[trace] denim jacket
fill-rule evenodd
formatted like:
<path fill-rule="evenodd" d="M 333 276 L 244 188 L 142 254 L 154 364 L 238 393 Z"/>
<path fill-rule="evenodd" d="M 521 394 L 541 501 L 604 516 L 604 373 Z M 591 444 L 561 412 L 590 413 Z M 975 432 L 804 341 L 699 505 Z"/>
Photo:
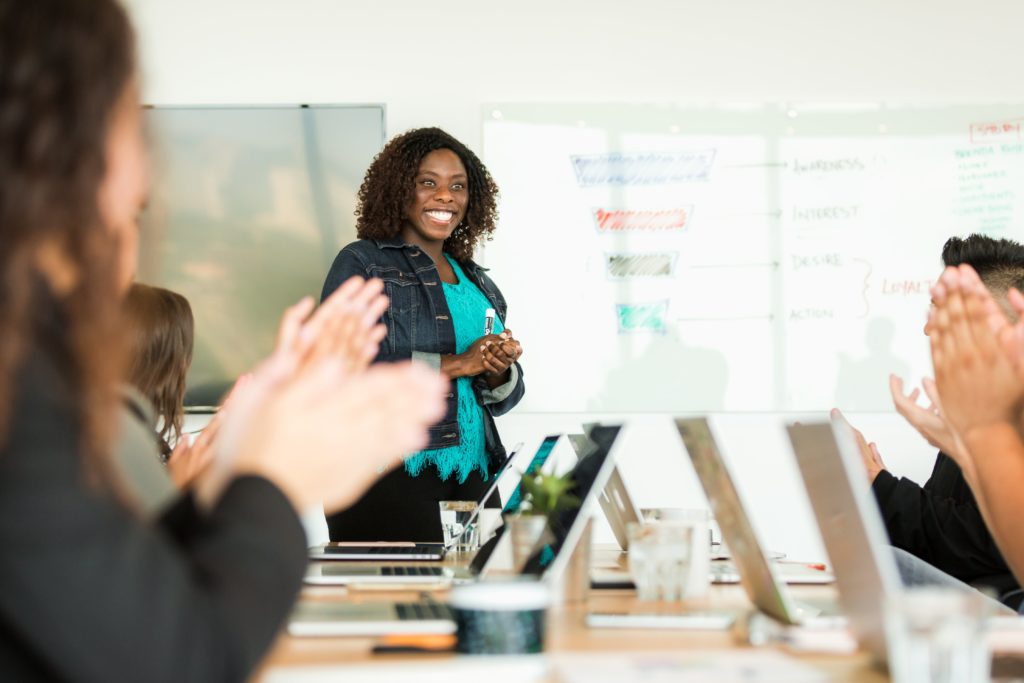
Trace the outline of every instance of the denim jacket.
<path fill-rule="evenodd" d="M 374 362 L 418 359 L 440 370 L 441 355 L 456 354 L 455 332 L 439 274 L 432 258 L 417 246 L 408 244 L 398 236 L 385 240 L 359 240 L 344 247 L 336 257 L 326 278 L 321 295 L 322 301 L 351 276 L 376 277 L 383 281 L 390 304 L 382 319 L 388 330 Z M 508 382 L 491 390 L 483 376 L 476 377 L 472 384 L 477 401 L 484 408 L 485 444 L 492 467 L 504 458 L 505 451 L 492 418 L 508 413 L 521 399 L 525 392 L 522 367 L 515 362 Z M 424 449 L 436 449 L 460 444 L 461 437 L 457 410 L 458 404 L 457 383 L 452 381 L 445 418 L 430 429 L 430 442 Z M 507 305 L 498 288 L 486 274 L 486 269 L 471 261 L 459 263 L 465 274 L 480 290 L 489 301 L 502 321 L 506 320 Z M 481 337 L 484 330 L 481 319 Z"/>

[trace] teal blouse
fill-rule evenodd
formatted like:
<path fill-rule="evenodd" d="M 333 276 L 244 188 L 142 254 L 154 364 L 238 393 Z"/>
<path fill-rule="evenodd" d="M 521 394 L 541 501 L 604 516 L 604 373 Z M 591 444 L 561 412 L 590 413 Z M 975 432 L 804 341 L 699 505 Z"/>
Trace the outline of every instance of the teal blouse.
<path fill-rule="evenodd" d="M 483 407 L 478 404 L 472 387 L 473 377 L 456 378 L 458 395 L 458 419 L 461 436 L 459 445 L 438 449 L 421 451 L 408 458 L 405 463 L 405 469 L 411 476 L 417 476 L 428 466 L 435 466 L 442 480 L 448 480 L 453 474 L 457 474 L 459 483 L 464 483 L 473 470 L 478 470 L 486 481 L 488 477 L 488 458 L 485 447 Z M 456 284 L 442 283 L 454 328 L 456 343 L 456 353 L 463 353 L 484 334 L 486 310 L 493 306 L 475 284 L 466 277 L 456 261 L 445 254 L 458 279 Z M 495 318 L 493 333 L 498 334 L 504 330 L 503 322 Z"/>

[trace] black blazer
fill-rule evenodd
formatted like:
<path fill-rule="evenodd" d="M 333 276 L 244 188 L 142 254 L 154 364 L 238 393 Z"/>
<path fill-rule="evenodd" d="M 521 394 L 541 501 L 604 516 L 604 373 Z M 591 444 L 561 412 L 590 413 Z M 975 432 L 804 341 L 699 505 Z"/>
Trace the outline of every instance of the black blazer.
<path fill-rule="evenodd" d="M 0 448 L 0 681 L 143 681 L 244 681 L 267 650 L 296 598 L 305 568 L 305 536 L 294 509 L 275 485 L 260 477 L 244 477 L 233 481 L 212 513 L 200 514 L 190 496 L 183 496 L 154 523 L 147 523 L 108 495 L 85 484 L 80 466 L 77 419 L 56 355 L 36 351 L 21 370 L 8 439 Z"/>

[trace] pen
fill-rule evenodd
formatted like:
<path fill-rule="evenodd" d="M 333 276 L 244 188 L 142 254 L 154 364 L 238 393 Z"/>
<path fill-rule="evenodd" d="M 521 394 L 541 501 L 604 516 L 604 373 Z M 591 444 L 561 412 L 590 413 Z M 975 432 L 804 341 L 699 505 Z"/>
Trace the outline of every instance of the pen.
<path fill-rule="evenodd" d="M 485 314 L 485 328 L 484 335 L 487 336 L 492 334 L 493 332 L 495 316 L 495 310 L 492 308 L 487 308 Z"/>
<path fill-rule="evenodd" d="M 451 651 L 455 645 L 455 635 L 409 635 L 403 636 L 399 635 L 386 637 L 376 644 L 372 650 L 374 654 L 405 653 L 433 653 Z"/>
<path fill-rule="evenodd" d="M 826 571 L 826 565 L 822 563 L 809 563 L 805 565 L 811 569 L 822 571 Z"/>

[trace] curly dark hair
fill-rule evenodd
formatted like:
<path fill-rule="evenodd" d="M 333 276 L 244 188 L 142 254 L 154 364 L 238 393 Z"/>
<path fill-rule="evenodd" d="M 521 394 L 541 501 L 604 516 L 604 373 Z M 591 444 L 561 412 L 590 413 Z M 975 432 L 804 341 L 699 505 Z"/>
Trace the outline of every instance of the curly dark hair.
<path fill-rule="evenodd" d="M 440 128 L 432 127 L 410 130 L 391 139 L 377 155 L 367 171 L 358 193 L 356 235 L 362 239 L 389 239 L 400 233 L 406 210 L 413 196 L 415 176 L 424 157 L 435 150 L 448 149 L 458 155 L 468 174 L 469 203 L 465 217 L 445 242 L 444 249 L 458 261 L 469 261 L 478 243 L 491 237 L 496 227 L 498 188 L 481 160 L 462 143 Z"/>

